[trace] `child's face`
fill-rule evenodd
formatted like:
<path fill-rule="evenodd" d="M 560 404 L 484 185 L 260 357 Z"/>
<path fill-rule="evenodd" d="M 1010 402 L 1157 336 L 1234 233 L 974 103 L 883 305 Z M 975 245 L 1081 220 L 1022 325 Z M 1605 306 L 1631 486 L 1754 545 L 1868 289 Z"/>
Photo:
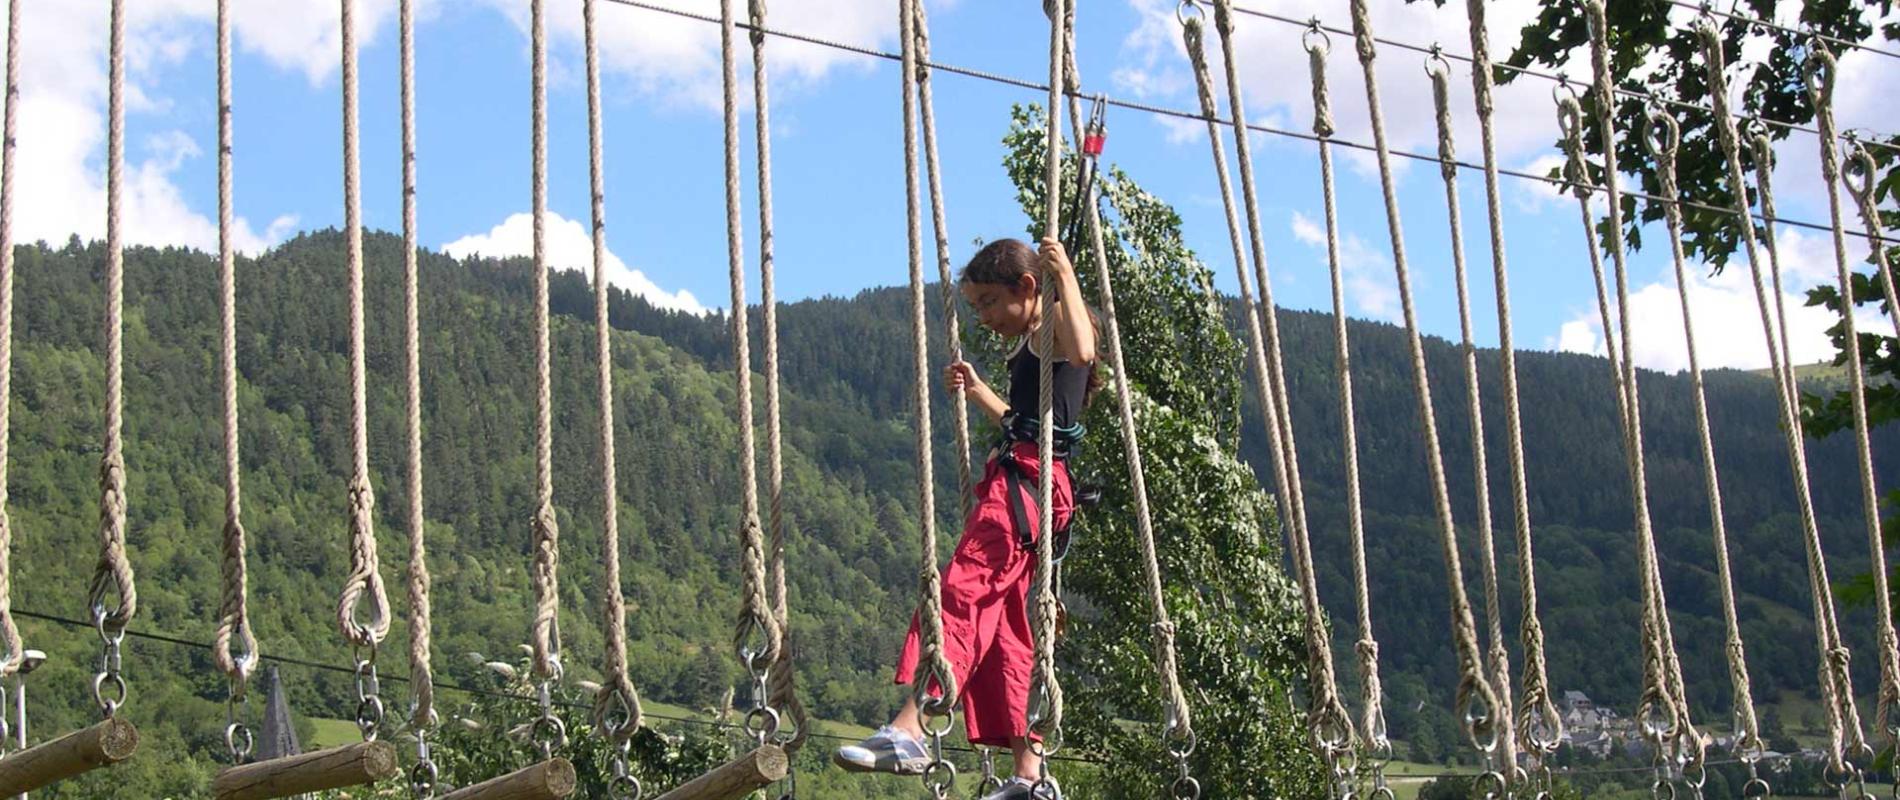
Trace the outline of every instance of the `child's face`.
<path fill-rule="evenodd" d="M 1032 300 L 1036 294 L 1035 278 L 1025 275 L 1015 284 L 1000 284 L 961 282 L 960 288 L 966 300 L 975 312 L 982 325 L 1003 336 L 1020 336 L 1028 333 L 1032 319 Z"/>

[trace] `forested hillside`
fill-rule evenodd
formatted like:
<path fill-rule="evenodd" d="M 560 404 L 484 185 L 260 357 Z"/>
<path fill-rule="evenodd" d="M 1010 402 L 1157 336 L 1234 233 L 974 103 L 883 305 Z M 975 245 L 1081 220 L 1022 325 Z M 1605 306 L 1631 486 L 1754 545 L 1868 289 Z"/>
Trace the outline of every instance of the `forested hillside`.
<path fill-rule="evenodd" d="M 888 666 L 909 611 L 917 551 L 908 412 L 909 350 L 903 292 L 876 290 L 791 304 L 781 311 L 794 625 L 807 704 L 823 718 L 869 723 L 890 711 Z M 620 477 L 634 675 L 647 696 L 696 708 L 717 702 L 736 674 L 727 645 L 736 604 L 737 444 L 725 320 L 667 313 L 622 293 L 613 302 Z M 507 655 L 526 634 L 528 513 L 533 490 L 530 282 L 525 262 L 425 256 L 422 273 L 425 493 L 430 527 L 438 664 L 447 680 L 476 680 L 471 652 Z M 319 232 L 239 264 L 239 367 L 254 622 L 264 653 L 341 665 L 349 655 L 333 627 L 334 597 L 346 568 L 347 380 L 341 237 Z M 208 642 L 215 619 L 222 498 L 217 410 L 215 259 L 197 252 L 134 248 L 127 257 L 126 389 L 131 529 L 142 607 L 134 628 Z M 1554 684 L 1626 708 L 1638 692 L 1636 562 L 1606 364 L 1580 355 L 1527 353 L 1519 357 L 1541 596 Z M 100 246 L 19 249 L 11 485 L 16 608 L 82 620 L 96 521 L 100 394 Z M 1365 322 L 1353 328 L 1373 593 L 1395 735 L 1447 751 L 1452 659 L 1443 637 L 1445 596 L 1400 329 Z M 1755 374 L 1711 374 L 1710 399 L 1757 695 L 1809 691 L 1814 673 L 1805 572 L 1769 383 Z M 1687 677 L 1700 714 L 1714 723 L 1728 702 L 1717 593 L 1686 377 L 1642 375 L 1653 509 Z M 588 677 L 598 656 L 598 486 L 591 289 L 572 272 L 554 276 L 555 476 L 563 543 L 563 628 L 575 677 Z M 159 786 L 203 786 L 224 720 L 222 678 L 197 649 L 134 639 L 126 658 L 133 718 L 149 730 L 138 769 Z M 1281 312 L 1324 595 L 1342 642 L 1352 634 L 1329 322 L 1315 313 Z M 398 598 L 403 565 L 400 240 L 382 234 L 367 238 L 371 433 L 385 571 Z M 53 656 L 32 678 L 35 731 L 58 730 L 85 720 L 96 641 L 88 631 L 25 619 L 28 644 Z M 1842 439 L 1811 446 L 1816 495 L 1839 577 L 1865 568 L 1850 450 Z M 1453 346 L 1427 343 L 1459 523 L 1475 517 L 1463 385 Z M 1495 353 L 1482 353 L 1493 505 L 1509 635 L 1514 641 L 1517 593 Z M 286 666 L 292 702 L 301 713 L 346 716 L 341 677 Z M 1241 440 L 1250 461 L 1266 463 L 1258 415 L 1243 397 Z M 385 671 L 402 674 L 405 631 L 398 627 L 384 656 Z M 1853 646 L 1870 640 L 1864 608 L 1844 621 Z M 940 448 L 939 473 L 950 497 L 950 448 Z M 1120 458 L 1105 446 L 1085 458 Z M 1900 443 L 1883 435 L 1876 456 Z"/>

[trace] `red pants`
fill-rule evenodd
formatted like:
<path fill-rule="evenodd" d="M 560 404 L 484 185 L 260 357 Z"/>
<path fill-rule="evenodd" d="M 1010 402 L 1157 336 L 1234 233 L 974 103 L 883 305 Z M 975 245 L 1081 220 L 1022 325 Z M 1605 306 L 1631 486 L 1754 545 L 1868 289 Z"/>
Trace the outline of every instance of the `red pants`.
<path fill-rule="evenodd" d="M 953 556 L 943 575 L 942 600 L 945 653 L 960 689 L 968 739 L 974 744 L 1004 747 L 1027 733 L 1027 704 L 1033 676 L 1033 647 L 1027 604 L 1035 567 L 1035 552 L 1022 549 L 1011 516 L 1006 475 L 996 459 L 991 457 L 975 490 L 973 507 Z M 1037 498 L 1038 463 L 1035 443 L 1017 443 L 1014 452 L 1025 478 L 1020 488 L 1030 526 L 1040 525 Z M 1073 511 L 1072 491 L 1066 464 L 1058 461 L 1053 476 L 1056 526 L 1064 525 Z M 914 617 L 896 668 L 896 684 L 911 684 L 920 654 L 918 623 Z"/>

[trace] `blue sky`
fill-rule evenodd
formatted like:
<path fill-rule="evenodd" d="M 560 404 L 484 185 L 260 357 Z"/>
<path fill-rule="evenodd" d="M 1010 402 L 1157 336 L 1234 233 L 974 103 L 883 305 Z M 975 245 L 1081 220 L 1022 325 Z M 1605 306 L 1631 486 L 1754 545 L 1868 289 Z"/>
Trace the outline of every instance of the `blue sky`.
<path fill-rule="evenodd" d="M 617 282 L 664 303 L 693 308 L 727 306 L 717 26 L 602 1 L 608 226 Z M 774 183 L 780 295 L 792 300 L 906 281 L 898 69 L 882 60 L 772 39 Z M 417 63 L 421 239 L 427 247 L 498 254 L 526 252 L 529 173 L 528 0 L 418 0 Z M 337 0 L 239 0 L 235 51 L 236 197 L 241 247 L 253 253 L 300 231 L 342 222 Z M 216 247 L 214 0 L 129 0 L 132 57 L 128 119 L 129 235 L 133 242 Z M 18 234 L 28 241 L 103 232 L 106 1 L 25 0 Z M 1503 191 L 1517 340 L 1525 349 L 1599 349 L 1576 205 L 1536 183 L 1507 178 Z M 1041 95 L 940 72 L 935 82 L 951 239 L 961 259 L 973 239 L 1021 234 L 1024 222 L 999 163 L 1008 107 Z M 1084 5 L 1079 18 L 1081 73 L 1089 90 L 1185 110 L 1196 105 L 1171 1 L 1102 0 Z M 1108 157 L 1182 212 L 1190 242 L 1231 293 L 1237 286 L 1203 125 L 1112 109 Z M 1257 135 L 1255 163 L 1276 300 L 1294 308 L 1331 308 L 1315 147 L 1307 142 Z M 557 267 L 587 267 L 588 149 L 578 0 L 549 0 L 551 257 Z M 365 223 L 383 230 L 400 230 L 395 0 L 358 0 Z M 929 3 L 934 59 L 1040 81 L 1047 75 L 1047 24 L 1038 3 L 943 0 Z M 1377 176 L 1369 155 L 1340 151 L 1338 181 L 1348 306 L 1354 316 L 1396 321 L 1397 297 Z M 1409 163 L 1397 177 L 1420 318 L 1428 333 L 1456 337 L 1457 320 L 1443 188 L 1436 168 Z M 1301 29 L 1245 15 L 1239 19 L 1241 78 L 1252 120 L 1304 131 L 1312 121 Z M 1691 264 L 1697 335 L 1705 366 L 1765 366 L 1752 294 L 1738 269 L 1715 279 Z M 1639 362 L 1667 370 L 1683 368 L 1682 322 L 1661 227 L 1631 264 Z M 865 0 L 773 0 L 772 26 L 882 49 L 895 49 L 896 3 Z M 1503 165 L 1541 172 L 1554 163 L 1556 134 L 1548 84 L 1528 79 L 1500 94 L 1499 139 Z M 1429 88 L 1417 54 L 1386 48 L 1377 67 L 1393 147 L 1425 153 L 1435 150 Z M 1893 132 L 1900 116 L 1874 88 L 1900 78 L 1900 60 L 1854 53 L 1842 58 L 1841 124 Z M 1374 26 L 1390 37 L 1467 52 L 1463 5 L 1373 1 Z M 1497 341 L 1481 174 L 1459 174 L 1479 340 Z M 1812 136 L 1798 135 L 1783 145 L 1777 185 L 1783 216 L 1826 220 Z M 1360 66 L 1343 38 L 1329 63 L 1340 137 L 1370 142 Z M 1784 260 L 1796 289 L 1831 280 L 1834 256 L 1825 235 L 1784 230 Z M 1515 0 L 1493 4 L 1494 49 L 1505 54 L 1536 4 Z M 1465 70 L 1453 80 L 1461 156 L 1476 161 L 1478 133 Z M 1797 360 L 1826 356 L 1824 316 L 1804 311 L 1794 318 Z M 1275 13 L 1348 24 L 1344 0 L 1274 2 Z M 748 248 L 754 247 L 751 114 L 744 115 Z M 714 0 L 663 0 L 666 4 L 716 15 Z M 749 83 L 749 55 L 741 38 L 742 82 Z"/>

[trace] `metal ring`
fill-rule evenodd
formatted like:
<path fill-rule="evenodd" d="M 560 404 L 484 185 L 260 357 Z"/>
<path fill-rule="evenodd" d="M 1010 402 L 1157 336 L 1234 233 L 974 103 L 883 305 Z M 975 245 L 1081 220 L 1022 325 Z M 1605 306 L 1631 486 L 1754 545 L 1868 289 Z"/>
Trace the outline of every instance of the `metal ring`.
<path fill-rule="evenodd" d="M 1329 55 L 1332 45 L 1329 33 L 1322 27 L 1320 19 L 1316 16 L 1309 19 L 1306 30 L 1302 35 L 1302 45 L 1310 52 L 1318 52 L 1322 55 Z"/>
<path fill-rule="evenodd" d="M 1198 734 L 1191 729 L 1187 729 L 1186 734 L 1182 735 L 1178 733 L 1180 727 L 1170 727 L 1164 730 L 1162 739 L 1164 748 L 1169 755 L 1177 760 L 1184 760 L 1192 755 L 1198 744 Z"/>
<path fill-rule="evenodd" d="M 419 800 L 427 800 L 435 796 L 436 784 L 439 778 L 439 769 L 433 761 L 423 760 L 413 765 L 410 772 L 410 784 L 413 796 Z"/>
<path fill-rule="evenodd" d="M 1197 22 L 1204 21 L 1206 14 L 1197 0 L 1181 0 L 1176 9 L 1177 20 L 1185 27 L 1192 20 Z"/>
<path fill-rule="evenodd" d="M 383 719 L 385 710 L 381 698 L 372 694 L 360 699 L 355 715 L 355 720 L 366 741 L 376 738 L 376 731 Z"/>
<path fill-rule="evenodd" d="M 1045 758 L 1060 751 L 1064 745 L 1064 739 L 1062 729 L 1056 728 L 1043 738 L 1033 739 L 1029 742 L 1029 750 L 1040 758 Z"/>
<path fill-rule="evenodd" d="M 1060 797 L 1059 790 L 1051 779 L 1045 775 L 1032 785 L 1029 795 L 1032 800 L 1056 800 Z"/>
<path fill-rule="evenodd" d="M 1838 789 L 1844 789 L 1853 779 L 1855 771 L 1851 766 L 1844 764 L 1837 768 L 1831 759 L 1824 767 L 1822 776 L 1824 781 Z"/>
<path fill-rule="evenodd" d="M 254 749 L 255 743 L 254 735 L 249 727 L 240 722 L 232 722 L 227 725 L 224 732 L 224 739 L 228 752 L 232 755 L 234 764 L 241 764 L 250 756 Z"/>
<path fill-rule="evenodd" d="M 936 737 L 940 737 L 949 733 L 954 726 L 954 710 L 940 713 L 926 711 L 921 703 L 918 707 L 920 720 L 925 733 Z M 936 722 L 941 721 L 940 725 Z"/>
<path fill-rule="evenodd" d="M 1706 766 L 1699 760 L 1685 765 L 1682 770 L 1682 780 L 1693 789 L 1699 793 L 1706 783 L 1708 775 Z"/>
<path fill-rule="evenodd" d="M 923 773 L 922 778 L 925 785 L 932 793 L 939 797 L 945 796 L 954 786 L 957 778 L 957 769 L 953 763 L 946 760 L 938 759 L 927 765 Z"/>
<path fill-rule="evenodd" d="M 1507 791 L 1506 783 L 1503 775 L 1493 769 L 1482 774 L 1474 781 L 1473 789 L 1482 790 L 1483 796 L 1487 798 L 1499 798 L 1504 797 Z M 1494 785 L 1494 789 L 1486 784 Z"/>
<path fill-rule="evenodd" d="M 1194 777 L 1184 775 L 1175 779 L 1170 785 L 1170 795 L 1175 800 L 1197 800 L 1201 795 L 1201 786 Z"/>
<path fill-rule="evenodd" d="M 1766 798 L 1772 795 L 1772 790 L 1769 784 L 1758 776 L 1750 779 L 1743 788 L 1741 796 L 1745 800 L 1753 800 L 1757 798 Z"/>
<path fill-rule="evenodd" d="M 1396 800 L 1396 796 L 1393 790 L 1388 786 L 1377 786 L 1368 794 L 1368 800 Z"/>
<path fill-rule="evenodd" d="M 564 747 L 567 743 L 567 731 L 565 722 L 558 717 L 550 715 L 544 715 L 534 720 L 530 732 L 531 740 L 547 748 L 555 748 Z"/>
<path fill-rule="evenodd" d="M 1443 57 L 1443 46 L 1435 41 L 1431 46 L 1428 54 L 1424 61 L 1424 70 L 1429 77 L 1436 79 L 1443 76 L 1448 78 L 1452 69 L 1450 63 Z"/>
<path fill-rule="evenodd" d="M 608 795 L 611 800 L 639 800 L 643 795 L 643 788 L 640 782 L 630 774 L 623 774 L 614 776 L 609 782 L 607 788 Z"/>
<path fill-rule="evenodd" d="M 95 675 L 92 687 L 94 699 L 107 717 L 113 716 L 119 708 L 123 707 L 129 695 L 129 688 L 124 678 L 115 672 L 102 672 Z M 105 688 L 109 685 L 113 688 L 109 693 Z"/>
<path fill-rule="evenodd" d="M 748 712 L 743 723 L 745 730 L 755 738 L 765 738 L 776 734 L 782 722 L 779 713 L 769 705 L 758 705 Z"/>
<path fill-rule="evenodd" d="M 1677 794 L 1674 784 L 1666 779 L 1659 778 L 1652 782 L 1652 797 L 1658 800 L 1676 800 Z"/>

